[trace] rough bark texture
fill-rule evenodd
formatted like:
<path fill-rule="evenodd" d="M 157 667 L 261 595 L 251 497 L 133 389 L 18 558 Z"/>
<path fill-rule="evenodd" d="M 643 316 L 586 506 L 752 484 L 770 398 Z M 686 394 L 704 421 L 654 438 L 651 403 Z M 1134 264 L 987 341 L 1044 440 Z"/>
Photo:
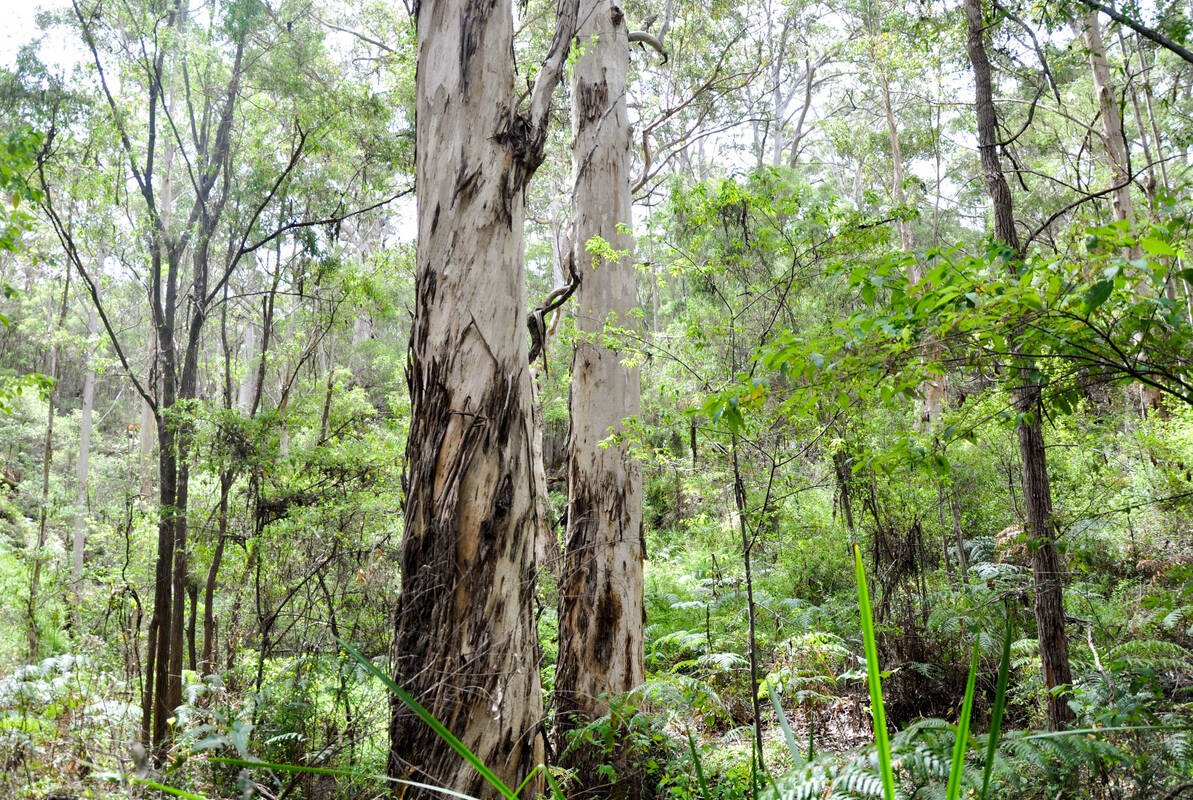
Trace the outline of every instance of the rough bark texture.
<path fill-rule="evenodd" d="M 606 326 L 637 327 L 629 313 L 637 307 L 636 276 L 632 260 L 632 238 L 626 231 L 631 219 L 629 160 L 630 133 L 626 103 L 626 82 L 629 49 L 622 7 L 610 0 L 585 0 L 581 5 L 579 39 L 587 45 L 574 67 L 572 82 L 574 249 L 583 277 L 574 311 L 578 333 L 573 356 L 570 400 L 571 420 L 568 465 L 569 502 L 564 575 L 560 589 L 558 669 L 556 679 L 557 728 L 562 732 L 608 711 L 607 695 L 630 690 L 644 681 L 644 630 L 641 474 L 626 441 L 601 446 L 611 436 L 625 432 L 624 418 L 637 416 L 641 408 L 639 370 L 622 364 L 623 355 L 602 341 Z M 585 243 L 599 236 L 622 254 L 615 260 L 588 254 Z M 578 765 L 583 787 L 596 789 L 595 765 Z"/>
<path fill-rule="evenodd" d="M 1056 533 L 1041 421 L 1040 387 L 1027 382 L 1016 390 L 1014 397 L 1017 413 L 1029 415 L 1030 419 L 1019 423 L 1017 429 L 1022 465 L 1023 494 L 1034 587 L 1034 608 L 1042 667 L 1048 695 L 1048 716 L 1051 728 L 1061 729 L 1074 718 L 1068 704 L 1069 691 L 1053 691 L 1060 687 L 1068 687 L 1072 683 L 1066 630 L 1064 626 L 1063 587 L 1064 578 L 1055 542 Z"/>
<path fill-rule="evenodd" d="M 1021 358 L 1018 364 L 1021 380 L 1013 391 L 1015 405 L 1020 416 L 1016 429 L 1020 447 L 1026 526 L 1031 546 L 1037 632 L 1046 687 L 1049 691 L 1048 710 L 1052 728 L 1062 728 L 1073 717 L 1067 703 L 1068 692 L 1054 690 L 1071 684 L 1067 639 L 1064 627 L 1063 584 L 1055 542 L 1055 529 L 1044 439 L 1041 424 L 1040 387 L 1026 376 L 1028 366 Z M 965 0 L 964 7 L 967 20 L 967 49 L 975 77 L 975 103 L 979 148 L 986 186 L 994 211 L 995 237 L 1021 258 L 1023 253 L 1015 225 L 1012 197 L 997 154 L 997 119 L 993 101 L 991 67 L 986 54 L 981 0 Z"/>
<path fill-rule="evenodd" d="M 441 0 L 417 7 L 417 172 L 419 225 L 415 315 L 407 369 L 412 408 L 407 454 L 401 593 L 397 619 L 395 679 L 510 786 L 517 786 L 543 758 L 542 709 L 538 646 L 533 609 L 537 512 L 531 449 L 531 411 L 523 257 L 523 189 L 542 158 L 543 128 L 552 87 L 536 84 L 529 117 L 515 107 L 511 9 L 508 3 Z M 482 777 L 401 704 L 394 702 L 389 774 L 480 797 L 495 795 Z M 562 24 L 541 75 L 558 75 L 574 25 L 574 4 L 569 28 Z"/>

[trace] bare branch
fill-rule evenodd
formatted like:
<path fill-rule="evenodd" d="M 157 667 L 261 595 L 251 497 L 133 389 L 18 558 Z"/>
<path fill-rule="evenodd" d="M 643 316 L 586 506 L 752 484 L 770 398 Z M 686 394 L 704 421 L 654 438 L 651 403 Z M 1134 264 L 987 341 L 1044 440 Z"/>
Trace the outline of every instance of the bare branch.
<path fill-rule="evenodd" d="M 633 31 L 628 34 L 628 41 L 631 43 L 640 43 L 648 45 L 662 56 L 662 63 L 667 63 L 669 57 L 662 41 L 646 31 Z"/>
<path fill-rule="evenodd" d="M 41 204 L 64 250 L 69 261 L 75 268 L 87 286 L 89 294 L 108 336 L 125 372 L 137 391 L 157 416 L 158 406 L 154 397 L 150 395 L 134 373 L 107 312 L 100 299 L 97 283 L 83 264 L 73 237 L 54 206 L 53 196 L 45 175 L 45 155 L 55 132 L 51 129 L 46 138 L 46 142 L 37 160 L 38 170 L 43 196 Z"/>
<path fill-rule="evenodd" d="M 532 87 L 529 114 L 529 122 L 536 139 L 545 140 L 550 113 L 551 97 L 563 74 L 563 69 L 578 27 L 579 0 L 558 0 L 556 10 L 556 24 L 546 57 Z"/>
<path fill-rule="evenodd" d="M 1132 29 L 1142 36 L 1179 56 L 1187 62 L 1193 64 L 1193 52 L 1173 41 L 1159 32 L 1138 22 L 1108 6 L 1094 0 L 1078 0 L 1083 4 L 1092 9 L 1105 14 L 1115 21 Z"/>

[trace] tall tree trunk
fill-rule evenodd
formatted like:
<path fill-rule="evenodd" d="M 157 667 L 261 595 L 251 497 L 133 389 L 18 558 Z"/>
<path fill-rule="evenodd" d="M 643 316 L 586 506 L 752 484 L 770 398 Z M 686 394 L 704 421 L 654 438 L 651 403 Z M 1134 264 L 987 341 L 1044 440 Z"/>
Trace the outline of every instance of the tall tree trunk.
<path fill-rule="evenodd" d="M 906 206 L 905 180 L 902 155 L 896 119 L 893 110 L 888 77 L 880 68 L 879 79 L 888 134 L 892 156 L 892 198 L 900 206 Z M 901 248 L 906 252 L 911 252 L 916 248 L 915 233 L 911 220 L 901 218 L 896 222 L 900 238 Z M 919 281 L 918 275 L 912 279 Z"/>
<path fill-rule="evenodd" d="M 72 538 L 71 569 L 71 590 L 74 595 L 70 617 L 77 636 L 80 632 L 79 610 L 82 605 L 86 537 L 88 521 L 88 483 L 92 421 L 96 375 L 94 364 L 95 353 L 89 350 L 87 357 L 88 367 L 84 382 L 80 423 L 79 446 L 76 464 L 76 508 Z M 98 313 L 94 303 L 89 303 L 88 330 L 88 348 L 98 329 Z M 101 267 L 103 259 L 101 255 L 100 261 Z"/>
<path fill-rule="evenodd" d="M 892 157 L 892 198 L 897 205 L 906 206 L 907 202 L 902 154 L 897 123 L 892 104 L 889 80 L 885 72 L 879 69 L 879 81 Z M 945 390 L 945 376 L 936 376 L 924 380 L 919 387 L 923 405 L 921 421 L 931 426 L 940 416 Z M 896 223 L 903 252 L 913 252 L 917 246 L 913 220 L 900 218 Z M 912 283 L 917 283 L 924 277 L 918 261 L 912 260 L 908 277 Z M 935 341 L 929 341 L 924 347 L 924 358 L 931 361 L 938 353 L 939 347 Z"/>
<path fill-rule="evenodd" d="M 57 383 L 59 375 L 60 346 L 58 340 L 65 323 L 71 272 L 69 266 L 65 272 L 62 297 L 57 320 L 53 319 L 52 312 L 47 324 L 52 342 L 48 356 L 47 373 L 55 383 L 47 399 L 47 420 L 43 442 L 42 483 L 37 539 L 30 560 L 30 579 L 27 606 L 27 643 L 30 662 L 39 658 L 40 640 L 37 619 L 39 600 L 41 570 L 46 557 L 46 545 L 48 538 L 50 473 L 52 463 L 55 414 L 55 402 L 58 396 Z"/>
<path fill-rule="evenodd" d="M 1013 390 L 1014 405 L 1019 415 L 1016 429 L 1021 455 L 1026 527 L 1030 539 L 1038 642 L 1048 699 L 1048 718 L 1053 729 L 1063 728 L 1072 718 L 1066 687 L 1072 683 L 1064 621 L 1062 577 L 1055 542 L 1055 528 L 1043 433 L 1040 386 L 1028 377 L 1029 363 L 1021 356 L 1016 363 L 1017 383 Z M 997 119 L 993 99 L 991 69 L 984 43 L 985 24 L 980 0 L 965 0 L 964 8 L 967 20 L 967 49 L 975 77 L 975 105 L 979 148 L 986 187 L 993 207 L 996 239 L 1006 245 L 1018 260 L 1023 253 L 1015 225 L 1012 197 L 997 154 Z"/>
<path fill-rule="evenodd" d="M 536 502 L 531 460 L 531 416 L 523 248 L 524 188 L 541 162 L 552 88 L 557 84 L 575 27 L 575 0 L 560 0 L 558 28 L 531 94 L 530 112 L 518 111 L 514 87 L 512 9 L 509 2 L 477 3 L 467 0 L 439 0 L 417 6 L 416 169 L 419 226 L 415 310 L 408 365 L 411 417 L 406 453 L 404 526 L 394 663 L 396 680 L 507 784 L 515 787 L 543 760 L 542 706 L 537 635 L 534 620 Z M 492 797 L 496 791 L 415 715 L 394 700 L 388 773 L 479 797 Z M 533 780 L 526 790 L 531 797 L 539 787 Z"/>
<path fill-rule="evenodd" d="M 1129 183 L 1130 171 L 1127 146 L 1117 94 L 1106 58 L 1106 52 L 1097 13 L 1092 10 L 1074 23 L 1074 27 L 1079 29 L 1087 51 L 1103 134 L 1103 141 L 1111 176 L 1112 185 L 1117 187 L 1110 194 L 1114 220 L 1121 221 L 1130 219 L 1134 212 Z"/>
<path fill-rule="evenodd" d="M 199 588 L 198 581 L 188 578 L 185 588 L 189 605 L 186 627 L 187 664 L 191 671 L 196 671 L 198 666 L 196 639 L 197 607 Z"/>
<path fill-rule="evenodd" d="M 623 420 L 641 413 L 640 370 L 622 364 L 622 354 L 605 344 L 605 326 L 638 327 L 630 315 L 637 306 L 636 277 L 631 250 L 630 133 L 625 95 L 629 57 L 628 34 L 620 6 L 611 0 L 582 0 L 578 38 L 588 44 L 574 65 L 572 79 L 574 255 L 583 273 L 575 315 L 577 333 L 572 365 L 568 470 L 568 509 L 564 575 L 559 594 L 559 650 L 555 692 L 557 729 L 561 734 L 607 712 L 609 695 L 630 690 L 644 681 L 644 625 L 641 472 L 625 439 L 603 447 L 608 437 L 628 433 Z M 600 236 L 619 254 L 595 259 L 586 251 L 588 241 Z M 594 764 L 582 764 L 581 784 L 592 789 L 599 783 Z M 632 794 L 637 786 L 623 786 Z"/>
<path fill-rule="evenodd" d="M 256 348 L 256 327 L 250 320 L 245 326 L 241 351 L 241 360 L 244 365 L 244 372 L 238 388 L 237 397 L 237 406 L 246 412 L 255 406 L 256 393 L 256 370 L 252 369 Z M 259 357 L 264 358 L 263 354 Z"/>
<path fill-rule="evenodd" d="M 216 586 L 228 536 L 228 503 L 230 491 L 235 479 L 235 472 L 230 466 L 223 466 L 220 471 L 220 493 L 217 508 L 217 540 L 204 583 L 203 593 L 204 601 L 203 606 L 202 647 L 198 665 L 199 675 L 208 675 L 216 670 L 216 643 L 217 629 L 214 610 Z M 227 322 L 229 302 L 229 286 L 225 282 L 221 307 L 220 336 L 223 359 L 223 378 L 222 395 L 224 410 L 231 411 L 233 403 L 232 352 L 228 336 Z M 251 321 L 246 324 L 246 339 L 252 328 Z M 250 381 L 246 370 L 245 381 Z"/>
<path fill-rule="evenodd" d="M 217 629 L 214 610 L 216 584 L 228 536 L 228 498 L 234 478 L 234 474 L 231 469 L 223 469 L 220 474 L 220 491 L 217 516 L 218 537 L 204 585 L 203 641 L 198 670 L 202 676 L 216 671 L 216 639 Z"/>

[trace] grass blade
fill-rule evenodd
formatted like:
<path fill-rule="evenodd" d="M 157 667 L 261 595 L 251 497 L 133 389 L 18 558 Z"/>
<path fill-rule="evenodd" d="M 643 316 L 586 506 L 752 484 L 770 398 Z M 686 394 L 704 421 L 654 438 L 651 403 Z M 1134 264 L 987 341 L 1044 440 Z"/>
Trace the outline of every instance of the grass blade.
<path fill-rule="evenodd" d="M 701 790 L 701 794 L 702 800 L 711 800 L 711 797 L 703 770 L 703 767 L 694 737 L 689 729 L 685 731 L 687 735 L 689 745 L 695 768 L 697 775 L 698 784 Z"/>
<path fill-rule="evenodd" d="M 965 753 L 968 743 L 970 718 L 971 718 L 980 653 L 980 638 L 976 638 L 973 646 L 970 666 L 961 713 L 958 722 L 955 742 L 946 795 L 946 800 L 959 800 Z"/>
<path fill-rule="evenodd" d="M 206 797 L 162 784 L 154 781 L 134 776 L 126 776 L 130 782 L 145 786 L 165 793 L 177 797 L 184 798 L 184 800 L 209 800 Z"/>
<path fill-rule="evenodd" d="M 782 731 L 791 754 L 795 769 L 799 769 L 805 764 L 797 742 L 786 718 L 777 692 L 772 682 L 767 682 L 770 699 L 776 713 L 779 725 Z"/>
<path fill-rule="evenodd" d="M 519 785 L 515 791 L 516 795 L 521 796 L 523 791 L 531 782 L 536 775 L 541 771 L 546 772 L 545 764 L 539 764 L 533 769 L 527 775 Z"/>
<path fill-rule="evenodd" d="M 338 640 L 345 651 L 371 674 L 378 678 L 417 716 L 422 720 L 447 744 L 464 760 L 474 767 L 490 785 L 508 800 L 518 800 L 518 795 L 494 773 L 433 715 L 353 647 L 343 640 Z"/>
<path fill-rule="evenodd" d="M 549 786 L 553 800 L 567 800 L 566 796 L 552 775 L 549 769 L 545 769 L 543 770 L 546 781 Z"/>
<path fill-rule="evenodd" d="M 879 760 L 880 776 L 883 786 L 885 800 L 895 800 L 894 780 L 889 741 L 887 732 L 877 653 L 877 647 L 869 595 L 866 583 L 863 564 L 859 546 L 854 544 L 855 573 L 866 659 L 869 690 L 871 700 L 875 737 Z"/>
<path fill-rule="evenodd" d="M 986 799 L 993 768 L 1005 705 L 1006 693 L 1009 675 L 1011 648 L 1013 637 L 1013 620 L 1008 613 L 997 682 L 995 699 L 988 733 L 981 791 L 979 796 L 980 800 Z"/>

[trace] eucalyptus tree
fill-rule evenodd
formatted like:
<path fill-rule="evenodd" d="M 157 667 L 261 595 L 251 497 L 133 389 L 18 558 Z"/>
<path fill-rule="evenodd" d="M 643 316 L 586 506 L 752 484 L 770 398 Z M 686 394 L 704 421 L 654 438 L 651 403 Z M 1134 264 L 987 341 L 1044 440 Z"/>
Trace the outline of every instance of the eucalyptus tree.
<path fill-rule="evenodd" d="M 553 35 L 524 107 L 515 88 L 512 3 L 477 4 L 466 0 L 443 0 L 417 4 L 416 163 L 418 237 L 414 316 L 408 367 L 411 413 L 406 453 L 404 526 L 394 665 L 396 681 L 510 786 L 517 786 L 543 760 L 542 701 L 533 608 L 537 506 L 531 451 L 531 379 L 525 330 L 526 308 L 523 254 L 524 190 L 542 161 L 553 92 L 561 77 L 577 24 L 578 0 L 559 0 Z M 475 796 L 490 796 L 496 790 L 406 706 L 395 701 L 391 723 L 389 774 Z"/>
<path fill-rule="evenodd" d="M 643 572 L 642 472 L 632 453 L 626 423 L 641 411 L 641 385 L 638 366 L 617 348 L 610 328 L 636 329 L 637 282 L 632 243 L 630 131 L 626 97 L 630 56 L 628 23 L 620 6 L 611 0 L 581 0 L 577 36 L 586 45 L 572 67 L 573 257 L 582 275 L 574 312 L 576 330 L 570 391 L 567 530 L 563 572 L 559 592 L 559 649 L 555 687 L 557 730 L 563 734 L 607 713 L 610 696 L 634 689 L 645 680 Z M 595 764 L 581 765 L 581 781 L 588 787 L 596 782 Z"/>
<path fill-rule="evenodd" d="M 1053 728 L 1063 728 L 1073 716 L 1067 700 L 1072 682 L 1063 601 L 1063 578 L 1056 542 L 1057 533 L 1043 431 L 1043 410 L 1041 387 L 1029 358 L 1019 357 L 1015 363 L 1016 381 L 1013 391 L 1021 463 L 1023 498 L 1034 586 L 1034 607 L 1044 680 L 1048 695 L 1048 718 Z M 980 0 L 965 0 L 964 9 L 967 26 L 966 46 L 975 81 L 975 107 L 978 143 L 984 181 L 990 200 L 994 222 L 994 240 L 999 245 L 1008 270 L 1014 272 L 1025 254 L 1016 225 L 1011 191 L 1004 175 L 998 151 L 998 119 L 994 103 L 992 71 L 985 44 L 987 25 Z"/>

